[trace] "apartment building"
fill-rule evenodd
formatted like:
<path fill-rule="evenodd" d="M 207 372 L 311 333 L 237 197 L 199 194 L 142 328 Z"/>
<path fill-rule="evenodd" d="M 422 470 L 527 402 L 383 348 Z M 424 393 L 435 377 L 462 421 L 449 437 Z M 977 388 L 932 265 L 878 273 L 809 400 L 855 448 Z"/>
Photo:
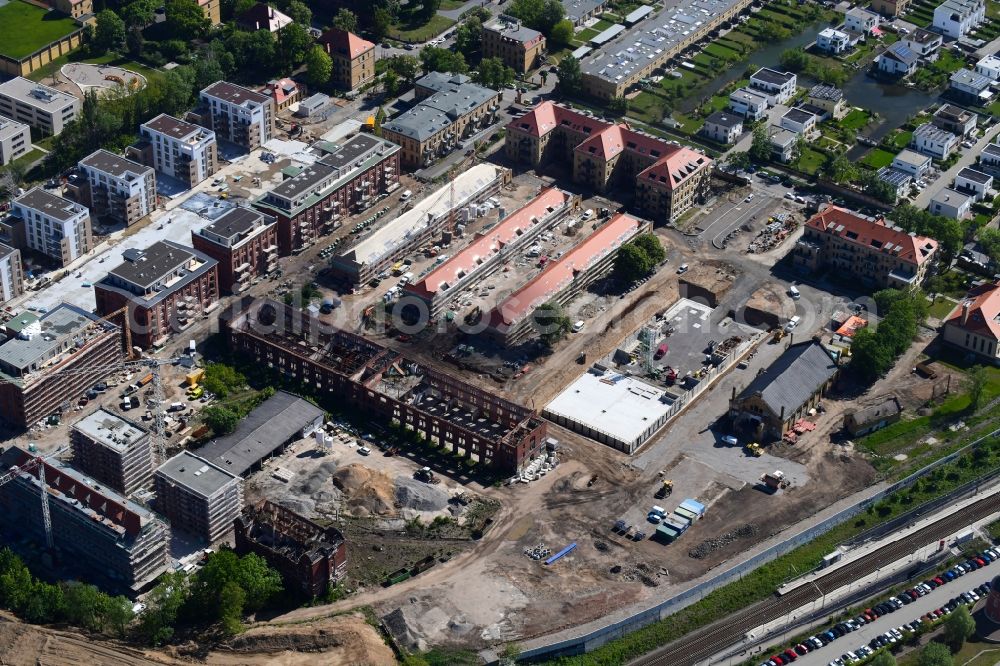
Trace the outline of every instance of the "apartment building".
<path fill-rule="evenodd" d="M 123 360 L 122 334 L 119 327 L 73 305 L 63 303 L 39 317 L 30 312 L 15 315 L 6 325 L 7 340 L 0 347 L 0 410 L 0 418 L 14 426 L 27 427 L 73 403 L 88 389 L 120 367 Z"/>
<path fill-rule="evenodd" d="M 594 232 L 559 258 L 548 263 L 545 269 L 534 278 L 509 295 L 487 315 L 488 326 L 486 333 L 502 342 L 506 346 L 515 346 L 525 341 L 534 331 L 534 312 L 537 307 L 548 302 L 554 301 L 564 305 L 588 286 L 611 270 L 615 256 L 621 247 L 636 236 L 651 229 L 651 225 L 623 214 L 617 214 Z"/>
<path fill-rule="evenodd" d="M 221 0 L 197 0 L 206 18 L 211 22 L 212 26 L 217 26 L 222 23 L 221 16 Z"/>
<path fill-rule="evenodd" d="M 29 126 L 0 115 L 0 166 L 6 165 L 32 150 L 32 144 Z"/>
<path fill-rule="evenodd" d="M 769 106 L 767 97 L 749 88 L 745 87 L 736 90 L 731 93 L 729 99 L 729 109 L 735 113 L 751 121 L 761 120 L 766 116 Z"/>
<path fill-rule="evenodd" d="M 880 219 L 871 220 L 839 207 L 830 206 L 807 221 L 804 231 L 793 252 L 793 264 L 801 269 L 815 271 L 824 268 L 839 270 L 853 279 L 882 288 L 892 287 L 903 288 L 918 285 L 922 282 L 930 265 L 935 261 L 938 245 L 936 240 L 911 234 Z"/>
<path fill-rule="evenodd" d="M 184 450 L 163 463 L 154 473 L 154 483 L 157 510 L 169 519 L 173 529 L 187 532 L 210 544 L 215 542 L 229 534 L 243 507 L 243 480 L 192 452 Z"/>
<path fill-rule="evenodd" d="M 514 17 L 503 14 L 483 25 L 481 40 L 482 57 L 497 57 L 519 74 L 523 74 L 541 65 L 546 45 L 545 37 L 539 32 L 523 25 L 520 20 Z"/>
<path fill-rule="evenodd" d="M 96 216 L 113 220 L 129 227 L 151 215 L 157 206 L 155 170 L 101 148 L 81 160 L 78 166 L 82 174 L 80 178 L 71 177 L 67 189 L 77 201 L 89 207 Z"/>
<path fill-rule="evenodd" d="M 917 151 L 938 160 L 943 160 L 947 158 L 959 143 L 959 137 L 948 131 L 940 128 L 931 123 L 924 123 L 916 128 L 913 133 L 910 145 Z"/>
<path fill-rule="evenodd" d="M 275 125 L 275 111 L 274 100 L 269 96 L 226 81 L 218 81 L 203 89 L 199 95 L 202 107 L 194 112 L 198 124 L 212 129 L 218 137 L 252 150 L 260 146 L 273 138 Z"/>
<path fill-rule="evenodd" d="M 376 45 L 348 31 L 337 28 L 330 28 L 316 41 L 333 60 L 333 69 L 331 79 L 338 88 L 349 91 L 355 90 L 375 79 Z"/>
<path fill-rule="evenodd" d="M 78 19 L 93 13 L 93 4 L 92 0 L 55 0 L 54 5 L 55 9 L 74 18 Z"/>
<path fill-rule="evenodd" d="M 97 308 L 97 312 L 103 316 L 127 308 L 133 345 L 147 348 L 164 344 L 171 334 L 185 330 L 199 317 L 206 315 L 217 307 L 219 298 L 217 268 L 218 262 L 201 252 L 168 240 L 161 240 L 144 250 L 130 249 L 123 252 L 124 262 L 112 270 L 94 286 Z"/>
<path fill-rule="evenodd" d="M 67 265 L 91 251 L 93 247 L 90 213 L 88 209 L 80 204 L 55 195 L 37 186 L 12 202 L 12 215 L 7 222 L 12 228 L 19 227 L 16 231 L 12 231 L 12 236 L 23 240 L 23 247 L 33 250 L 50 258 L 59 266 Z"/>
<path fill-rule="evenodd" d="M 46 134 L 57 135 L 62 132 L 65 125 L 77 117 L 81 108 L 81 100 L 75 96 L 29 80 L 22 77 L 17 77 L 0 84 L 0 115 L 31 126 Z"/>
<path fill-rule="evenodd" d="M 24 293 L 24 281 L 21 254 L 19 249 L 0 243 L 0 304 L 8 302 Z"/>
<path fill-rule="evenodd" d="M 158 172 L 178 180 L 191 188 L 213 175 L 218 167 L 216 138 L 215 133 L 202 127 L 165 114 L 161 114 L 140 126 L 140 134 L 144 140 L 129 149 L 142 163 L 152 167 Z"/>
<path fill-rule="evenodd" d="M 411 168 L 420 168 L 428 165 L 459 147 L 467 137 L 490 125 L 496 120 L 501 98 L 500 93 L 471 82 L 467 76 L 459 75 L 444 77 L 436 73 L 431 75 L 439 91 L 420 101 L 410 109 L 382 125 L 382 137 L 400 146 L 402 150 L 401 158 L 404 165 Z M 417 80 L 417 87 L 423 85 L 421 80 Z"/>
<path fill-rule="evenodd" d="M 703 154 L 632 129 L 624 124 L 612 124 L 546 100 L 506 126 L 505 148 L 507 156 L 515 162 L 526 163 L 536 168 L 542 164 L 552 162 L 572 165 L 574 182 L 584 185 L 596 192 L 604 192 L 620 183 L 635 185 L 638 206 L 658 222 L 666 222 L 682 214 L 707 194 L 713 161 Z"/>
<path fill-rule="evenodd" d="M 1000 366 L 1000 283 L 979 285 L 971 291 L 966 299 L 962 301 L 945 322 L 942 331 L 942 336 L 945 342 L 975 356 L 978 361 Z"/>
<path fill-rule="evenodd" d="M 368 209 L 379 196 L 392 192 L 399 186 L 400 164 L 400 147 L 388 141 L 370 134 L 358 134 L 335 143 L 320 141 L 311 148 L 321 156 L 312 165 L 287 171 L 281 183 L 252 202 L 253 207 L 276 218 L 279 252 L 283 257 L 301 251 L 338 227 L 344 217 Z"/>
<path fill-rule="evenodd" d="M 238 294 L 244 291 L 257 279 L 277 269 L 278 248 L 277 219 L 253 209 L 237 207 L 228 211 L 211 224 L 199 230 L 192 230 L 192 246 L 218 262 L 218 277 L 220 290 L 227 293 Z"/>
<path fill-rule="evenodd" d="M 281 573 L 288 589 L 295 589 L 306 597 L 320 597 L 347 574 L 347 551 L 345 539 L 340 531 L 333 527 L 324 527 L 280 505 L 265 500 L 255 505 L 247 506 L 235 522 L 235 550 L 240 556 L 255 552 Z"/>
<path fill-rule="evenodd" d="M 766 97 L 771 106 L 788 102 L 796 92 L 797 82 L 797 76 L 790 72 L 782 72 L 768 68 L 761 68 L 750 76 L 749 87 Z"/>
<path fill-rule="evenodd" d="M 0 528 L 9 535 L 5 543 L 16 549 L 24 545 L 36 553 L 46 545 L 46 532 L 42 510 L 40 469 L 44 468 L 44 478 L 55 560 L 63 571 L 72 572 L 66 578 L 78 577 L 97 584 L 107 591 L 132 595 L 149 588 L 159 576 L 168 570 L 170 533 L 166 524 L 151 511 L 126 499 L 101 483 L 54 459 L 47 459 L 29 471 L 22 471 L 10 482 L 0 487 Z M 0 466 L 4 471 L 16 466 L 21 468 L 35 456 L 17 447 L 10 447 L 0 457 Z"/>
<path fill-rule="evenodd" d="M 137 491 L 147 489 L 151 486 L 154 463 L 149 433 L 138 425 L 102 407 L 75 423 L 70 432 L 74 467 L 125 496 L 130 496 Z"/>
<path fill-rule="evenodd" d="M 932 25 L 934 30 L 949 38 L 957 40 L 962 38 L 985 21 L 985 0 L 946 0 L 935 8 Z"/>

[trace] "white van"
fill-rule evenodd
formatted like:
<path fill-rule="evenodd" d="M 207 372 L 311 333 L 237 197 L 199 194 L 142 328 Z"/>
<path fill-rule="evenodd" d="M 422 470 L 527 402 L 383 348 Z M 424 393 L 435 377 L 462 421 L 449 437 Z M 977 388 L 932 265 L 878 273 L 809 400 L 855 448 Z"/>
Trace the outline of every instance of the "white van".
<path fill-rule="evenodd" d="M 400 201 L 404 202 L 408 200 L 412 197 L 412 191 L 408 190 L 405 190 L 402 194 L 400 198 Z"/>
<path fill-rule="evenodd" d="M 576 322 L 575 323 L 572 328 L 573 332 L 577 332 L 581 331 L 584 327 L 585 326 L 585 322 L 581 320 L 580 320 Z"/>
<path fill-rule="evenodd" d="M 666 513 L 665 509 L 657 505 L 651 507 L 650 513 L 657 515 L 661 517 L 667 514 Z"/>
<path fill-rule="evenodd" d="M 801 293 L 794 285 L 789 288 L 788 292 L 793 300 L 797 300 L 801 297 Z"/>
<path fill-rule="evenodd" d="M 801 320 L 800 316 L 797 315 L 792 317 L 786 325 L 785 330 L 790 333 L 799 323 Z"/>
<path fill-rule="evenodd" d="M 730 446 L 738 446 L 738 439 L 734 436 L 729 435 L 722 437 L 722 442 Z"/>

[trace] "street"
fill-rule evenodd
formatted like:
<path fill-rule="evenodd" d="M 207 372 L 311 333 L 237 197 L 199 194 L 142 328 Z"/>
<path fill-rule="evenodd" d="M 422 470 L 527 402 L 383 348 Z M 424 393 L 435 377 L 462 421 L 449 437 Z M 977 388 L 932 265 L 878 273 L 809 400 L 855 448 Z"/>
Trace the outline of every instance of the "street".
<path fill-rule="evenodd" d="M 927 208 L 932 197 L 938 193 L 942 188 L 951 186 L 955 177 L 963 168 L 974 165 L 978 156 L 982 151 L 1000 132 L 1000 123 L 986 132 L 984 136 L 975 143 L 972 149 L 960 149 L 964 151 L 957 163 L 940 175 L 938 179 L 926 186 L 913 201 L 912 205 L 921 210 Z"/>

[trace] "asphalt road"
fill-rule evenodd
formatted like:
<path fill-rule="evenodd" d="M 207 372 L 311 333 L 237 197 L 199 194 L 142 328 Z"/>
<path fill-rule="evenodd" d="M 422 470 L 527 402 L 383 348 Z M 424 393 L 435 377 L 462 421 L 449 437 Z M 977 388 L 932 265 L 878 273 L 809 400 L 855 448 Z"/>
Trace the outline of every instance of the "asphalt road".
<path fill-rule="evenodd" d="M 896 628 L 946 604 L 951 598 L 991 580 L 1000 573 L 1000 562 L 995 562 L 936 589 L 897 611 L 878 619 L 818 650 L 801 657 L 795 662 L 795 666 L 827 666 L 830 662 L 848 651 L 853 651 L 860 646 L 869 644 L 873 638 L 891 629 Z M 886 599 L 887 594 L 870 600 L 871 605 Z M 761 661 L 772 655 L 761 655 Z"/>
<path fill-rule="evenodd" d="M 956 164 L 941 174 L 937 180 L 927 185 L 912 202 L 917 209 L 925 209 L 930 203 L 931 198 L 943 188 L 952 186 L 955 177 L 963 168 L 974 165 L 978 156 L 982 151 L 1000 132 L 1000 124 L 987 130 L 984 136 L 975 143 L 973 149 L 957 148 L 963 152 Z"/>

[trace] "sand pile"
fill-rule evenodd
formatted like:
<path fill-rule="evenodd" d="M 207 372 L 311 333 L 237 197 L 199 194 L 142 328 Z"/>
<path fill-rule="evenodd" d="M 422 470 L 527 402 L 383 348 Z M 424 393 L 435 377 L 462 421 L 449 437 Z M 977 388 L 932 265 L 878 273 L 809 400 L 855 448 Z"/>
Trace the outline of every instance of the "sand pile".
<path fill-rule="evenodd" d="M 385 473 L 373 470 L 358 464 L 351 464 L 337 470 L 332 476 L 333 485 L 341 491 L 352 514 L 357 516 L 374 515 L 384 516 L 395 513 L 395 487 L 393 481 Z"/>
<path fill-rule="evenodd" d="M 400 507 L 423 511 L 440 511 L 448 506 L 449 494 L 438 486 L 431 485 L 405 476 L 400 476 L 396 478 L 395 499 Z"/>

